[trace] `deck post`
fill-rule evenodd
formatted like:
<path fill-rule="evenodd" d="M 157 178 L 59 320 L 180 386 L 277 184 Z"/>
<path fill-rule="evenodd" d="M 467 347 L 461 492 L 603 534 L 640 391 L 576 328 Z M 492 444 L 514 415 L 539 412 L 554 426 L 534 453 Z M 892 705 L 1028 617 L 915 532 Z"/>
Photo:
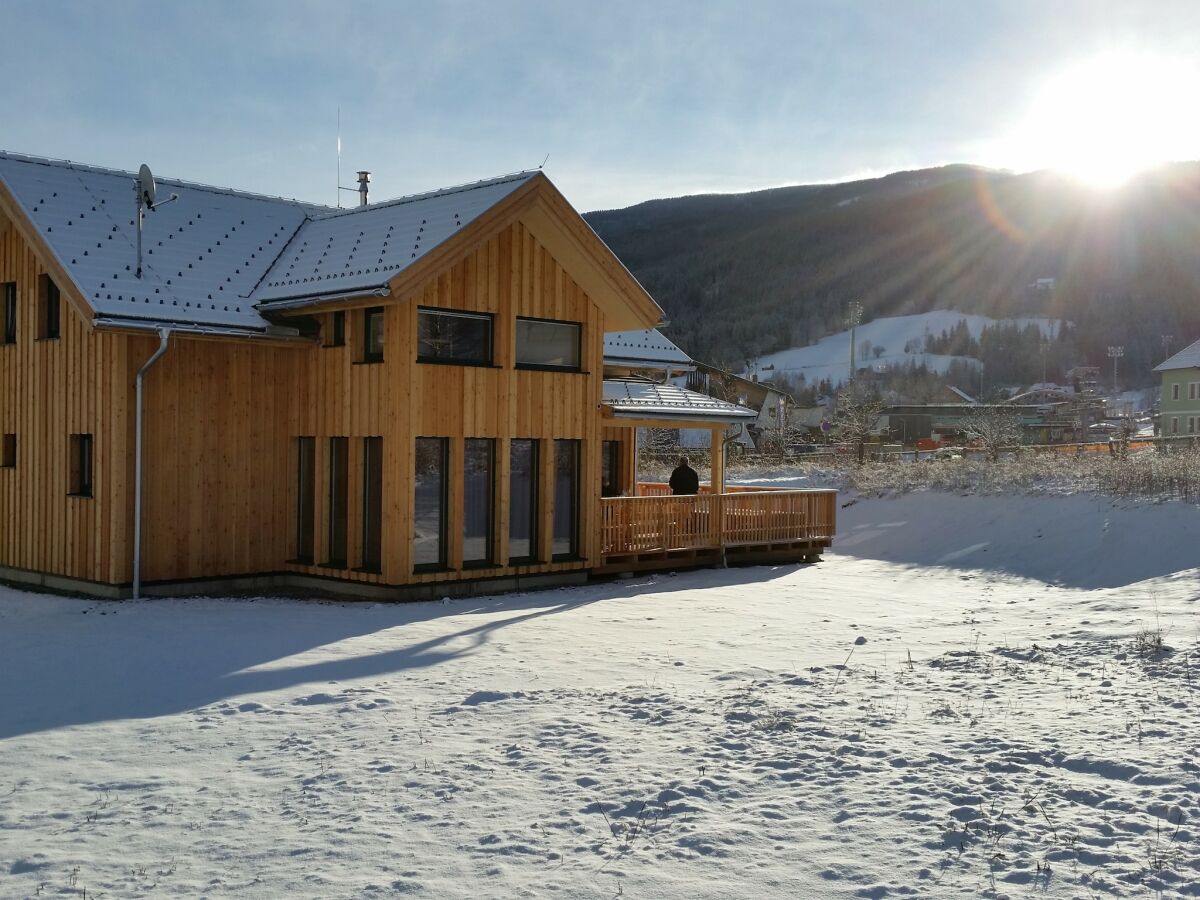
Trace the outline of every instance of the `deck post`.
<path fill-rule="evenodd" d="M 725 516 L 723 496 L 725 487 L 724 476 L 724 438 L 726 429 L 724 425 L 711 427 L 710 466 L 710 489 L 713 507 L 710 515 L 711 527 L 714 532 L 712 536 L 720 550 L 721 567 L 725 567 Z"/>

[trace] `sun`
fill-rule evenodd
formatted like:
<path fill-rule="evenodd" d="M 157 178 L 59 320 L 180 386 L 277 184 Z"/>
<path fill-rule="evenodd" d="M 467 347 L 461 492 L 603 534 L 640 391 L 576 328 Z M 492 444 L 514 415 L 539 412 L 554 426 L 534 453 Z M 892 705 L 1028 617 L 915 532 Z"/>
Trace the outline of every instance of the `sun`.
<path fill-rule="evenodd" d="M 1107 53 L 1069 65 L 1050 78 L 1036 95 L 1027 115 L 1010 144 L 1020 168 L 1053 168 L 1098 187 L 1117 187 L 1141 171 L 1167 161 L 1200 158 L 1200 121 L 1193 109 L 1200 92 L 1200 71 L 1193 62 L 1142 53 Z"/>

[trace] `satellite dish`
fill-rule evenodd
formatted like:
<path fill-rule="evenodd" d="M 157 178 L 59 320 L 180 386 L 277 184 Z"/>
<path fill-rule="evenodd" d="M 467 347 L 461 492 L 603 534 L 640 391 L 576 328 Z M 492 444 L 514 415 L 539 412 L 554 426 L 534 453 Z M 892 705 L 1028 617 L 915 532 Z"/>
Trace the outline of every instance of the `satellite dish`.
<path fill-rule="evenodd" d="M 141 164 L 138 174 L 138 195 L 142 204 L 147 207 L 153 207 L 156 196 L 156 188 L 153 176 L 150 169 L 147 164 Z"/>

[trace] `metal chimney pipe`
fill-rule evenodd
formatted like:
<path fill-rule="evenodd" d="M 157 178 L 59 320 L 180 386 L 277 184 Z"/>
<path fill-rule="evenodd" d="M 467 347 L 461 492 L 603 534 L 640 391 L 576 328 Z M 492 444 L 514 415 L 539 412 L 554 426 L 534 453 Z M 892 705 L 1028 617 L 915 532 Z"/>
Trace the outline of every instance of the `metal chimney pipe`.
<path fill-rule="evenodd" d="M 368 205 L 368 195 L 371 172 L 363 170 L 357 171 L 358 190 L 360 198 L 360 206 L 364 207 Z"/>

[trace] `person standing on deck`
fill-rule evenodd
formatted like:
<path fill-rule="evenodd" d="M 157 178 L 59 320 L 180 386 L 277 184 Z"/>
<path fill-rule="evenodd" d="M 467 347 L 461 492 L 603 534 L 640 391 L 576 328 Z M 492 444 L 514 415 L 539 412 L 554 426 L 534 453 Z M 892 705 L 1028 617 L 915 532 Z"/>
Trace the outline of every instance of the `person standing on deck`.
<path fill-rule="evenodd" d="M 672 473 L 669 480 L 669 486 L 673 495 L 696 495 L 699 491 L 699 479 L 695 470 L 691 468 L 687 457 L 680 457 L 678 465 Z"/>

